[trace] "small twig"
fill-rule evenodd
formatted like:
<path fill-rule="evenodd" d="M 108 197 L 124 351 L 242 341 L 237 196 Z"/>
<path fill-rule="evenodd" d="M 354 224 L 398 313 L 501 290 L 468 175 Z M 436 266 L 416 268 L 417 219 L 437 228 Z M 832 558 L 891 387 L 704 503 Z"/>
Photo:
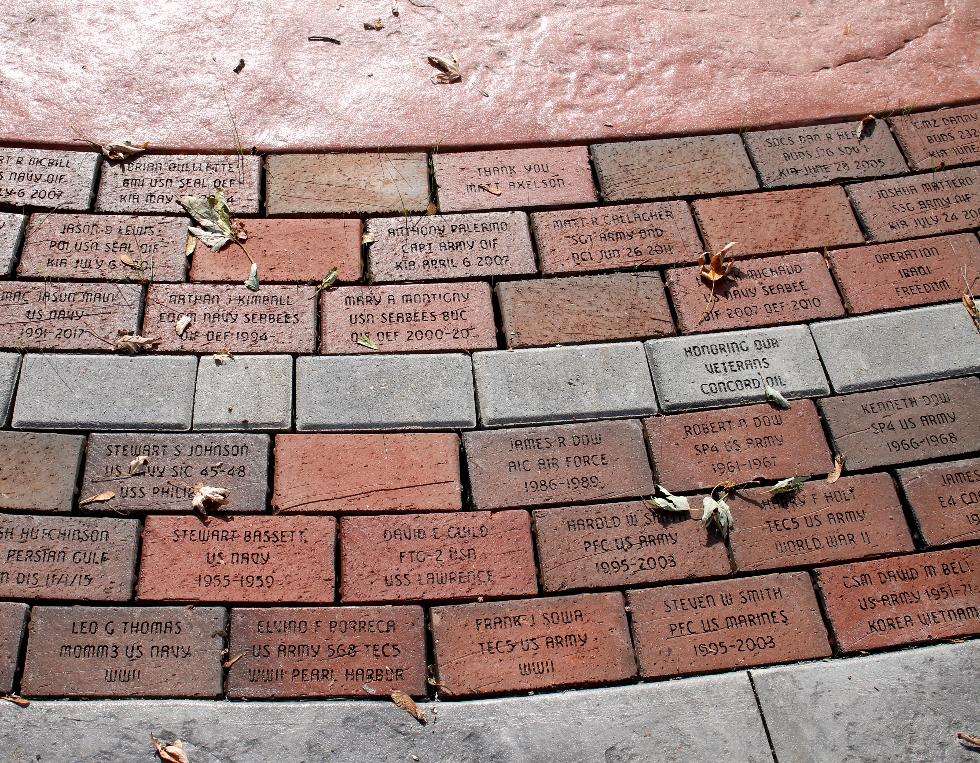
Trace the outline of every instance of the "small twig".
<path fill-rule="evenodd" d="M 315 35 L 313 36 L 309 36 L 308 39 L 310 41 L 323 42 L 328 42 L 338 45 L 342 44 L 340 40 L 336 38 L 328 36 Z"/>

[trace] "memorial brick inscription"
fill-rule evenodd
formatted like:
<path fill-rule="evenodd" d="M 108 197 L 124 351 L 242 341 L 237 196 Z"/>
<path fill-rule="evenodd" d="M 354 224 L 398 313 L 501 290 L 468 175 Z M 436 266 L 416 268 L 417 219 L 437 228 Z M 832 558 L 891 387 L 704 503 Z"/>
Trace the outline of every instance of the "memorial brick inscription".
<path fill-rule="evenodd" d="M 980 160 L 980 103 L 961 107 L 908 115 L 892 116 L 889 121 L 909 160 L 911 167 L 916 170 L 940 168 L 972 163 Z"/>
<path fill-rule="evenodd" d="M 71 511 L 76 491 L 76 480 L 85 444 L 85 436 L 50 433 L 0 431 L 0 509 L 30 512 L 66 513 Z"/>
<path fill-rule="evenodd" d="M 969 459 L 902 469 L 898 473 L 901 486 L 915 516 L 923 537 L 929 547 L 980 540 L 980 458 Z"/>
<path fill-rule="evenodd" d="M 92 152 L 84 152 L 0 147 L 0 206 L 56 208 L 62 211 L 85 210 L 90 206 L 99 154 Z"/>
<path fill-rule="evenodd" d="M 2 602 L 0 606 L 0 693 L 8 693 L 12 691 L 28 612 L 28 606 L 22 603 Z"/>
<path fill-rule="evenodd" d="M 17 260 L 17 254 L 22 238 L 26 217 L 20 214 L 0 212 L 0 275 L 10 275 Z"/>

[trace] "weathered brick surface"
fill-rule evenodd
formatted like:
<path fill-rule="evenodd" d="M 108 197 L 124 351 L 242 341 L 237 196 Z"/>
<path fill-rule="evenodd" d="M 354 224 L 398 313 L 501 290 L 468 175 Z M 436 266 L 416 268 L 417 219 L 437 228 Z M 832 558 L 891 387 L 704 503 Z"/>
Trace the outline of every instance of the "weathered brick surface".
<path fill-rule="evenodd" d="M 359 220 L 337 219 L 250 219 L 239 221 L 248 235 L 242 246 L 258 266 L 262 283 L 320 283 L 334 267 L 340 282 L 356 282 L 362 277 L 361 248 L 361 224 Z M 214 282 L 242 282 L 249 272 L 249 262 L 237 247 L 230 246 L 216 252 L 199 242 L 194 251 L 190 275 L 191 281 Z"/>
<path fill-rule="evenodd" d="M 758 181 L 738 135 L 729 134 L 603 144 L 590 146 L 603 197 L 610 201 L 697 195 L 751 190 L 758 187 Z"/>
<path fill-rule="evenodd" d="M 184 281 L 187 268 L 185 250 L 188 222 L 183 218 L 144 216 L 111 216 L 88 214 L 42 214 L 33 214 L 29 220 L 18 270 L 19 276 L 67 279 L 91 279 L 174 282 Z"/>
<path fill-rule="evenodd" d="M 126 601 L 131 597 L 136 564 L 139 522 L 130 519 L 0 514 L 0 597 L 23 599 L 55 599 L 93 602 L 108 601 Z"/>
<path fill-rule="evenodd" d="M 970 232 L 952 235 L 829 251 L 829 259 L 849 313 L 864 313 L 950 301 L 959 301 L 964 289 L 962 272 L 980 273 L 980 241 Z"/>
<path fill-rule="evenodd" d="M 847 186 L 847 191 L 857 210 L 872 241 L 886 241 L 966 230 L 977 227 L 980 217 L 978 206 L 980 187 L 980 167 L 968 167 L 907 177 L 861 183 Z"/>
<path fill-rule="evenodd" d="M 272 155 L 266 159 L 266 209 L 269 214 L 337 213 L 392 213 L 425 212 L 429 201 L 427 155 L 420 153 L 372 153 L 360 154 Z"/>
<path fill-rule="evenodd" d="M 277 435 L 275 446 L 273 509 L 278 512 L 409 512 L 458 510 L 462 507 L 459 454 L 459 436 L 451 433 L 390 434 L 347 434 Z"/>
<path fill-rule="evenodd" d="M 630 420 L 464 433 L 463 438 L 474 505 L 480 509 L 495 509 L 530 506 L 543 506 L 650 495 L 654 488 L 639 422 Z"/>
<path fill-rule="evenodd" d="M 292 427 L 293 409 L 293 358 L 288 355 L 243 355 L 220 361 L 217 356 L 202 358 L 199 364 L 194 403 L 194 430 L 258 430 L 275 431 L 288 430 Z M 241 390 L 258 390 L 259 394 L 243 395 Z"/>
<path fill-rule="evenodd" d="M 17 253 L 21 244 L 26 216 L 14 213 L 0 212 L 0 275 L 10 275 L 13 271 L 17 258 Z"/>
<path fill-rule="evenodd" d="M 0 205 L 24 207 L 56 208 L 62 211 L 87 210 L 91 204 L 96 170 L 99 158 L 95 152 L 82 152 L 0 147 Z"/>
<path fill-rule="evenodd" d="M 738 243 L 729 253 L 733 257 L 863 243 L 864 239 L 843 189 L 837 185 L 695 200 L 693 208 L 708 249 L 717 251 L 730 242 Z"/>
<path fill-rule="evenodd" d="M 635 585 L 730 575 L 731 569 L 724 543 L 719 539 L 709 536 L 700 523 L 684 515 L 669 516 L 640 501 L 537 510 L 533 513 L 542 584 L 546 592 Z"/>
<path fill-rule="evenodd" d="M 22 603 L 2 602 L 0 606 L 0 693 L 10 693 L 12 689 L 19 658 L 20 647 L 24 632 L 28 613 L 28 606 Z"/>
<path fill-rule="evenodd" d="M 423 281 L 535 273 L 536 267 L 526 213 L 518 211 L 474 213 L 416 217 L 372 218 L 367 221 L 367 230 L 371 239 L 369 257 L 371 276 L 376 282 L 399 281 Z"/>
<path fill-rule="evenodd" d="M 598 275 L 553 279 L 509 281 L 497 285 L 496 290 L 507 346 L 515 348 L 667 336 L 675 332 L 660 273 L 649 273 Z"/>
<path fill-rule="evenodd" d="M 646 419 L 644 423 L 657 481 L 673 492 L 708 489 L 724 481 L 746 482 L 758 476 L 773 479 L 829 473 L 834 466 L 814 403 L 806 400 L 794 401 L 789 410 L 782 410 L 763 404 Z"/>
<path fill-rule="evenodd" d="M 572 146 L 471 152 L 437 152 L 432 156 L 440 209 L 447 212 L 588 203 L 596 200 L 587 148 L 583 146 Z"/>
<path fill-rule="evenodd" d="M 440 607 L 433 608 L 431 616 L 441 695 L 463 697 L 519 691 L 599 685 L 627 680 L 637 673 L 629 636 L 622 593 L 605 593 Z"/>
<path fill-rule="evenodd" d="M 75 486 L 85 443 L 83 436 L 48 433 L 18 432 L 0 432 L 0 509 L 22 511 L 53 512 L 70 512 L 76 491 Z"/>
<path fill-rule="evenodd" d="M 980 458 L 962 460 L 908 468 L 898 471 L 899 481 L 907 500 L 914 514 L 923 538 L 928 546 L 938 546 L 980 540 Z"/>
<path fill-rule="evenodd" d="M 267 493 L 267 471 L 269 440 L 266 435 L 242 434 L 160 434 L 140 433 L 124 434 L 92 433 L 89 438 L 81 494 L 84 499 L 111 490 L 115 495 L 110 501 L 88 504 L 79 508 L 84 511 L 143 512 L 192 512 L 193 485 L 199 482 L 229 488 L 229 503 L 216 509 L 216 513 L 233 512 L 259 512 L 264 510 Z"/>
<path fill-rule="evenodd" d="M 821 255 L 816 253 L 798 254 L 733 262 L 727 278 L 717 283 L 714 288 L 700 276 L 700 266 L 670 269 L 665 279 L 677 314 L 678 325 L 682 333 L 694 333 L 804 322 L 844 315 L 844 309 L 830 273 Z"/>
<path fill-rule="evenodd" d="M 479 598 L 535 595 L 538 591 L 529 517 L 526 511 L 503 511 L 393 516 L 345 517 L 340 520 L 340 597 L 345 602 L 447 601 Z"/>
<path fill-rule="evenodd" d="M 894 116 L 888 119 L 913 169 L 918 170 L 955 166 L 974 162 L 980 159 L 980 103 L 966 106 L 908 115 Z"/>
<path fill-rule="evenodd" d="M 9 421 L 16 387 L 21 368 L 22 356 L 16 353 L 0 353 L 0 421 L 4 426 Z"/>
<path fill-rule="evenodd" d="M 980 547 L 973 546 L 816 569 L 816 579 L 839 649 L 850 652 L 980 633 L 980 617 L 977 605 L 977 592 L 980 588 Z"/>
<path fill-rule="evenodd" d="M 166 213 L 185 213 L 177 201 L 184 195 L 205 196 L 221 189 L 232 212 L 240 214 L 254 214 L 259 212 L 261 158 L 256 156 L 222 155 L 174 155 L 166 156 L 145 154 L 121 163 L 103 162 L 96 205 L 96 210 L 101 212 Z"/>
<path fill-rule="evenodd" d="M 143 698 L 168 697 L 215 698 L 222 693 L 225 610 L 221 608 L 159 607 L 50 607 L 34 607 L 31 614 L 27 652 L 21 686 L 22 694 L 33 697 L 128 697 Z"/>
<path fill-rule="evenodd" d="M 233 609 L 231 613 L 229 656 L 240 657 L 229 667 L 227 691 L 230 698 L 347 697 L 385 696 L 396 690 L 417 696 L 426 695 L 425 623 L 421 606 L 394 607 L 292 608 Z"/>
<path fill-rule="evenodd" d="M 334 553 L 337 521 L 331 517 L 248 516 L 237 515 L 205 523 L 198 517 L 153 515 L 145 519 L 137 598 L 142 601 L 168 602 L 287 603 L 328 603 L 334 601 Z"/>
<path fill-rule="evenodd" d="M 334 288 L 321 293 L 320 330 L 320 351 L 324 354 L 350 354 L 468 350 L 496 348 L 497 344 L 492 299 L 489 283 L 360 286 Z M 374 342 L 376 349 L 357 342 Z"/>
<path fill-rule="evenodd" d="M 683 200 L 533 213 L 531 219 L 544 273 L 576 273 L 603 270 L 615 270 L 693 262 L 701 256 L 703 248 L 688 206 Z"/>
<path fill-rule="evenodd" d="M 802 572 L 777 574 L 685 585 L 675 585 L 628 592 L 640 674 L 644 678 L 666 677 L 831 656 L 831 649 L 809 576 Z"/>

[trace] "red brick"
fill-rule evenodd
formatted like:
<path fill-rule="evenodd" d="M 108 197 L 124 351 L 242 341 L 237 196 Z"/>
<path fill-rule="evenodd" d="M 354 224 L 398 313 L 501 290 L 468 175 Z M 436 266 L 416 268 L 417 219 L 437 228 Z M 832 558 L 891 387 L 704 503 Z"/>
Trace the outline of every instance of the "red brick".
<path fill-rule="evenodd" d="M 150 285 L 148 292 L 142 335 L 159 339 L 158 351 L 183 352 L 286 353 L 311 354 L 315 347 L 315 289 L 311 286 L 283 285 L 263 285 L 258 292 L 249 291 L 241 284 L 182 284 L 178 285 Z M 176 333 L 176 325 L 186 315 L 193 319 L 181 336 Z"/>
<path fill-rule="evenodd" d="M 590 146 L 604 199 L 611 201 L 696 195 L 751 190 L 758 188 L 758 182 L 741 141 L 737 135 L 727 134 L 602 144 Z"/>
<path fill-rule="evenodd" d="M 20 276 L 62 279 L 94 279 L 136 281 L 184 282 L 187 268 L 185 250 L 187 234 L 187 220 L 182 218 L 143 216 L 109 216 L 89 214 L 42 214 L 30 216 L 18 270 Z"/>
<path fill-rule="evenodd" d="M 805 322 L 842 316 L 844 311 L 832 277 L 821 255 L 814 252 L 733 262 L 728 279 L 717 283 L 712 298 L 712 287 L 700 277 L 700 266 L 673 269 L 667 272 L 666 280 L 678 318 L 678 325 L 683 333 L 695 333 Z"/>
<path fill-rule="evenodd" d="M 830 473 L 833 463 L 814 404 L 808 400 L 796 400 L 788 410 L 777 410 L 767 403 L 716 410 L 648 418 L 644 423 L 657 481 L 673 492 L 709 489 L 724 481 L 745 482 L 757 477 L 776 480 L 788 477 Z"/>
<path fill-rule="evenodd" d="M 137 327 L 142 298 L 142 289 L 139 285 L 56 282 L 6 281 L 0 291 L 0 349 L 61 350 L 111 350 L 120 333 L 134 333 Z"/>
<path fill-rule="evenodd" d="M 624 420 L 501 430 L 465 432 L 463 436 L 474 505 L 480 509 L 492 509 L 553 505 L 649 495 L 654 488 L 638 420 Z"/>
<path fill-rule="evenodd" d="M 929 547 L 980 540 L 980 457 L 958 461 L 941 463 L 903 469 L 898 472 L 900 484 L 916 519 L 923 538 Z"/>
<path fill-rule="evenodd" d="M 33 697 L 110 697 L 159 698 L 167 697 L 214 698 L 222 694 L 225 611 L 221 608 L 162 607 L 52 607 L 33 607 L 30 621 L 27 653 L 21 685 L 22 694 Z"/>
<path fill-rule="evenodd" d="M 386 696 L 396 690 L 416 696 L 425 696 L 427 689 L 424 615 L 420 606 L 396 607 L 290 608 L 233 609 L 231 614 L 229 654 L 232 660 L 241 655 L 229 668 L 227 690 L 229 698 L 350 697 Z"/>
<path fill-rule="evenodd" d="M 96 169 L 99 161 L 98 154 L 92 152 L 64 151 L 0 147 L 0 205 L 23 207 L 55 208 L 62 211 L 85 210 L 90 207 L 93 193 Z"/>
<path fill-rule="evenodd" d="M 827 657 L 832 653 L 809 576 L 804 571 L 631 591 L 628 595 L 641 677 L 659 678 Z"/>
<path fill-rule="evenodd" d="M 377 282 L 400 281 L 423 281 L 536 273 L 536 269 L 527 216 L 524 212 L 509 211 L 468 214 L 368 219 L 366 228 L 373 239 L 369 251 L 371 278 Z"/>
<path fill-rule="evenodd" d="M 341 599 L 346 602 L 445 601 L 493 597 L 533 595 L 537 593 L 536 569 L 533 555 L 529 514 L 523 511 L 469 512 L 452 514 L 388 515 L 341 518 Z"/>
<path fill-rule="evenodd" d="M 826 398 L 820 401 L 821 412 L 829 427 L 835 450 L 846 458 L 846 470 L 852 471 L 966 454 L 979 448 L 980 408 L 975 404 L 980 395 L 980 380 L 976 377 L 963 378 Z"/>
<path fill-rule="evenodd" d="M 980 104 L 888 118 L 889 122 L 913 169 L 918 170 L 940 168 L 967 164 L 980 159 Z"/>
<path fill-rule="evenodd" d="M 543 588 L 549 592 L 635 585 L 730 575 L 731 569 L 724 543 L 708 534 L 701 524 L 684 516 L 670 516 L 655 510 L 641 501 L 534 511 L 535 534 Z"/>
<path fill-rule="evenodd" d="M 430 611 L 441 694 L 450 697 L 463 697 L 521 691 L 591 686 L 628 680 L 636 675 L 636 666 L 629 636 L 622 593 L 601 593 L 527 600 L 435 607 Z"/>
<path fill-rule="evenodd" d="M 263 512 L 266 504 L 269 440 L 267 435 L 228 433 L 165 434 L 149 433 L 93 433 L 89 438 L 82 491 L 83 499 L 109 490 L 116 495 L 108 502 L 91 503 L 79 508 L 84 511 L 143 512 L 154 513 L 177 512 L 190 513 L 193 509 L 194 483 L 200 482 L 229 488 L 229 503 L 216 509 L 216 513 Z M 145 463 L 130 466 L 133 460 L 145 459 Z"/>
<path fill-rule="evenodd" d="M 577 273 L 604 270 L 619 270 L 693 262 L 701 257 L 703 247 L 688 206 L 684 201 L 666 201 L 656 203 L 625 205 L 533 213 L 531 219 L 544 273 Z"/>
<path fill-rule="evenodd" d="M 660 273 L 652 273 L 598 275 L 553 279 L 510 281 L 496 285 L 496 291 L 503 319 L 504 332 L 508 347 L 517 348 L 625 339 L 636 339 L 674 335 L 674 326 Z"/>
<path fill-rule="evenodd" d="M 980 633 L 980 617 L 977 606 L 977 592 L 980 587 L 980 545 L 817 569 L 815 576 L 839 649 L 849 652 L 976 634 Z"/>
<path fill-rule="evenodd" d="M 221 155 L 144 155 L 119 163 L 103 162 L 96 206 L 98 212 L 167 213 L 185 213 L 177 200 L 184 195 L 205 196 L 221 189 L 232 212 L 239 214 L 254 214 L 259 212 L 259 180 L 262 158 L 255 156 Z"/>
<path fill-rule="evenodd" d="M 871 241 L 887 241 L 967 230 L 977 227 L 980 217 L 977 211 L 980 187 L 980 166 L 857 184 L 847 186 L 847 190 L 863 222 Z"/>
<path fill-rule="evenodd" d="M 24 633 L 28 609 L 27 604 L 3 602 L 0 605 L 0 693 L 9 693 L 13 690 L 14 678 L 18 664 L 21 641 Z"/>
<path fill-rule="evenodd" d="M 593 183 L 587 148 L 583 146 L 571 146 L 490 151 L 434 153 L 432 158 L 438 192 L 440 210 L 446 212 L 524 207 L 534 207 L 595 202 L 597 198 Z"/>
<path fill-rule="evenodd" d="M 864 239 L 843 189 L 837 185 L 695 200 L 693 207 L 708 249 L 717 251 L 730 242 L 738 242 L 728 255 L 735 257 L 862 243 Z"/>
<path fill-rule="evenodd" d="M 319 283 L 335 268 L 340 282 L 356 282 L 362 278 L 361 247 L 361 224 L 358 219 L 249 219 L 240 221 L 247 234 L 244 249 L 258 265 L 261 280 L 265 283 Z M 242 282 L 248 275 L 250 265 L 244 256 L 232 246 L 216 252 L 199 242 L 194 251 L 190 275 L 192 281 L 209 282 Z"/>
<path fill-rule="evenodd" d="M 0 509 L 6 510 L 48 512 L 70 512 L 76 491 L 76 481 L 86 440 L 83 436 L 47 433 L 2 431 L 0 435 Z"/>
<path fill-rule="evenodd" d="M 137 598 L 142 601 L 171 602 L 273 603 L 328 603 L 334 601 L 334 556 L 336 520 L 332 517 L 230 516 L 205 523 L 199 517 L 154 515 L 146 517 Z"/>
<path fill-rule="evenodd" d="M 462 508 L 458 435 L 450 433 L 388 434 L 289 434 L 276 436 L 274 480 L 273 510 L 279 512 L 397 512 L 454 511 Z"/>
<path fill-rule="evenodd" d="M 497 345 L 492 299 L 489 283 L 477 283 L 412 285 L 356 286 L 331 289 L 321 293 L 321 354 L 385 353 L 494 349 Z M 357 343 L 365 335 L 377 345 L 376 350 Z"/>

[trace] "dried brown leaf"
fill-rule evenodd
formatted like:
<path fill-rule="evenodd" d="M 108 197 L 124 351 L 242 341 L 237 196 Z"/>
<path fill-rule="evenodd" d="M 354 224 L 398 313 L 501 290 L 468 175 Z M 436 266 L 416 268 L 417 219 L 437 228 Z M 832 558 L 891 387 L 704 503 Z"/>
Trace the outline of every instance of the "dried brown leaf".
<path fill-rule="evenodd" d="M 190 763 L 189 759 L 183 750 L 182 741 L 176 738 L 172 743 L 165 742 L 151 735 L 151 739 L 156 747 L 157 753 L 161 760 L 167 763 Z"/>
<path fill-rule="evenodd" d="M 141 455 L 130 461 L 128 465 L 128 473 L 133 476 L 144 474 L 150 459 L 145 455 Z"/>
<path fill-rule="evenodd" d="M 114 498 L 116 494 L 111 491 L 105 491 L 96 495 L 83 499 L 79 501 L 79 506 L 83 506 L 98 503 L 108 502 Z"/>
<path fill-rule="evenodd" d="M 111 161 L 120 161 L 137 156 L 144 153 L 148 147 L 148 143 L 138 144 L 134 144 L 129 141 L 117 142 L 99 145 L 100 150 L 103 155 Z"/>
<path fill-rule="evenodd" d="M 159 342 L 159 338 L 150 338 L 135 334 L 129 334 L 121 331 L 119 336 L 115 342 L 114 349 L 132 354 L 136 354 L 144 349 L 153 349 Z"/>
<path fill-rule="evenodd" d="M 187 239 L 185 243 L 185 256 L 189 257 L 194 253 L 198 239 L 192 235 L 188 235 Z"/>
<path fill-rule="evenodd" d="M 877 118 L 872 114 L 868 114 L 860 120 L 857 131 L 857 138 L 859 142 L 864 138 L 872 135 L 877 125 Z"/>
<path fill-rule="evenodd" d="M 438 206 L 435 201 L 430 201 L 427 206 L 426 215 L 430 216 L 437 215 L 439 210 L 438 211 Z"/>
<path fill-rule="evenodd" d="M 406 693 L 400 690 L 396 690 L 391 692 L 390 696 L 395 705 L 409 714 L 424 726 L 427 722 L 425 714 L 412 698 Z"/>
<path fill-rule="evenodd" d="M 841 454 L 835 454 L 834 461 L 834 467 L 831 473 L 826 477 L 826 483 L 832 484 L 840 479 L 845 462 L 845 457 Z"/>
<path fill-rule="evenodd" d="M 374 340 L 367 334 L 362 334 L 357 337 L 356 344 L 373 350 L 377 350 L 378 346 Z"/>
<path fill-rule="evenodd" d="M 478 184 L 478 188 L 496 196 L 499 196 L 503 193 L 498 189 L 493 188 L 486 184 Z"/>
<path fill-rule="evenodd" d="M 980 736 L 969 734 L 962 732 L 957 732 L 957 739 L 962 743 L 971 747 L 980 748 Z"/>
<path fill-rule="evenodd" d="M 204 485 L 203 483 L 196 483 L 192 488 L 193 492 L 192 501 L 192 507 L 206 517 L 209 511 L 219 507 L 225 505 L 229 502 L 229 489 Z"/>
<path fill-rule="evenodd" d="M 189 315 L 183 315 L 178 321 L 175 326 L 175 331 L 178 336 L 183 337 L 183 335 L 193 320 L 193 316 Z"/>
<path fill-rule="evenodd" d="M 242 653 L 240 653 L 224 662 L 223 665 L 224 668 L 230 668 L 241 659 L 245 655 Z"/>
<path fill-rule="evenodd" d="M 12 703 L 20 707 L 27 707 L 30 705 L 30 701 L 17 695 L 11 694 L 0 695 L 0 699 L 2 699 Z"/>
<path fill-rule="evenodd" d="M 461 72 L 459 63 L 455 57 L 454 53 L 450 53 L 449 57 L 447 58 L 431 54 L 427 56 L 428 63 L 441 72 L 430 79 L 435 84 L 449 84 L 456 83 L 461 81 Z"/>
<path fill-rule="evenodd" d="M 214 362 L 218 365 L 222 365 L 222 364 L 231 360 L 234 358 L 233 353 L 229 351 L 222 351 L 224 352 L 214 353 L 213 358 Z"/>
<path fill-rule="evenodd" d="M 369 232 L 365 232 L 362 236 L 362 244 L 366 245 L 375 242 L 376 238 L 373 234 Z"/>
<path fill-rule="evenodd" d="M 715 253 L 703 252 L 700 274 L 701 278 L 712 284 L 722 280 L 728 277 L 733 264 L 732 262 L 724 263 L 724 257 L 729 251 L 736 246 L 737 241 L 728 243 Z"/>
<path fill-rule="evenodd" d="M 138 263 L 130 257 L 126 255 L 121 255 L 119 259 L 123 264 L 127 266 L 135 269 L 142 270 L 142 267 L 138 265 Z"/>
<path fill-rule="evenodd" d="M 369 30 L 378 31 L 384 28 L 384 23 L 381 18 L 377 18 L 372 20 L 363 22 L 364 29 Z"/>

